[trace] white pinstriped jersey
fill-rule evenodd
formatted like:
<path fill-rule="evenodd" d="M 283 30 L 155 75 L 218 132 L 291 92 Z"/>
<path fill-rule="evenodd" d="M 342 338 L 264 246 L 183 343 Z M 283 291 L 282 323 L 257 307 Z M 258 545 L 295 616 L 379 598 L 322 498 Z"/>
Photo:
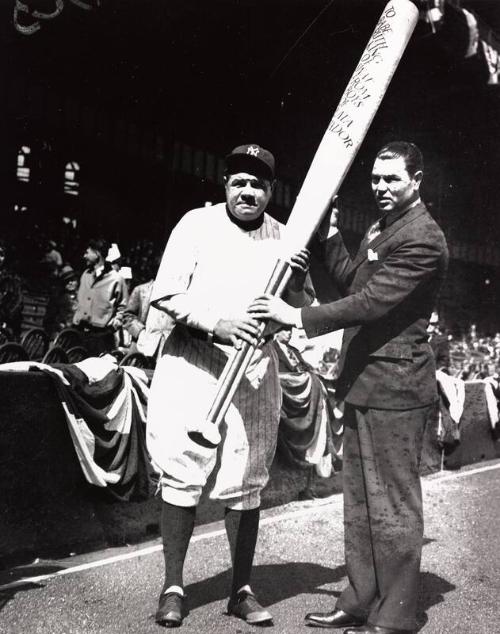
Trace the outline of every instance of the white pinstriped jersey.
<path fill-rule="evenodd" d="M 202 449 L 187 437 L 187 430 L 193 427 L 193 421 L 206 417 L 215 395 L 216 382 L 228 358 L 235 351 L 231 346 L 212 344 L 193 336 L 183 325 L 206 330 L 212 330 L 219 318 L 236 318 L 245 314 L 247 307 L 264 289 L 279 253 L 281 225 L 266 213 L 259 229 L 244 231 L 228 218 L 224 203 L 211 207 L 192 210 L 183 217 L 170 236 L 152 293 L 152 301 L 163 299 L 162 303 L 178 324 L 170 335 L 156 369 L 148 405 L 148 447 L 155 463 L 164 473 L 164 499 L 180 505 L 194 504 L 215 463 L 215 450 Z M 226 416 L 221 460 L 212 497 L 243 500 L 244 508 L 257 507 L 261 488 L 267 483 L 268 471 L 274 455 L 281 402 L 276 354 L 272 344 L 266 344 L 255 353 L 250 366 L 236 393 Z"/>

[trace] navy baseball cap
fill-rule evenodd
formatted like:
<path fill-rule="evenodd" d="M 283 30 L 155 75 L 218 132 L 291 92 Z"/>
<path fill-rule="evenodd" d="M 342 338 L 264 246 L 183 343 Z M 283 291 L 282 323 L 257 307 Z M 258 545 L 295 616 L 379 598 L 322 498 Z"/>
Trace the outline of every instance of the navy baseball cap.
<path fill-rule="evenodd" d="M 226 156 L 225 160 L 228 173 L 247 172 L 272 180 L 274 179 L 275 161 L 273 154 L 257 144 L 244 144 L 233 149 L 231 153 Z"/>

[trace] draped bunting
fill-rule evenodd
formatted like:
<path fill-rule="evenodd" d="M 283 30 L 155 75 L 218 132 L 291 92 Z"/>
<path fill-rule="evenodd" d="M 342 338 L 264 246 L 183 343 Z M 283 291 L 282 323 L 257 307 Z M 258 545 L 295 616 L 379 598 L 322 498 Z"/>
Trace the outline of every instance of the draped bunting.
<path fill-rule="evenodd" d="M 328 381 L 318 374 L 303 358 L 299 351 L 292 346 L 278 338 L 275 342 L 278 355 L 280 384 L 283 392 L 280 425 L 278 433 L 278 444 L 280 452 L 290 465 L 304 469 L 314 466 L 318 475 L 328 477 L 332 470 L 332 466 L 340 457 L 343 428 L 341 422 L 334 416 L 333 399 L 328 390 Z"/>
<path fill-rule="evenodd" d="M 328 397 L 328 393 L 319 376 L 308 371 L 298 373 L 280 373 L 280 381 L 283 392 L 283 401 L 279 431 L 279 445 L 280 451 L 290 465 L 304 469 L 319 465 L 318 475 L 330 475 L 332 464 L 339 458 L 343 431 L 342 425 L 334 416 L 333 409 Z M 324 465 L 325 456 L 330 462 L 330 468 L 325 472 L 320 470 Z"/>
<path fill-rule="evenodd" d="M 498 388 L 493 379 L 465 381 L 459 378 L 438 370 L 436 374 L 439 398 L 439 420 L 437 434 L 437 444 L 449 454 L 461 441 L 460 423 L 466 406 L 466 385 L 477 384 L 484 388 L 485 408 L 493 433 L 495 432 L 499 421 L 499 412 L 498 405 L 494 391 L 494 387 Z"/>
<path fill-rule="evenodd" d="M 149 377 L 141 368 L 117 366 L 115 360 L 109 356 L 88 359 L 76 364 L 58 364 L 50 365 L 28 361 L 2 364 L 2 370 L 21 371 L 41 371 L 51 378 L 60 401 L 79 463 L 85 478 L 90 484 L 105 489 L 113 499 L 123 501 L 139 501 L 148 499 L 154 491 L 156 478 L 146 450 L 145 437 L 146 410 L 149 387 Z"/>
<path fill-rule="evenodd" d="M 109 364 L 109 370 L 99 381 L 91 382 L 83 370 L 77 364 L 59 366 L 69 385 L 50 374 L 61 402 L 75 450 L 86 481 L 96 486 L 107 488 L 112 497 L 123 501 L 144 500 L 151 496 L 153 485 L 151 478 L 152 471 L 146 449 L 145 440 L 146 407 L 148 390 L 144 373 L 136 368 L 119 367 Z"/>

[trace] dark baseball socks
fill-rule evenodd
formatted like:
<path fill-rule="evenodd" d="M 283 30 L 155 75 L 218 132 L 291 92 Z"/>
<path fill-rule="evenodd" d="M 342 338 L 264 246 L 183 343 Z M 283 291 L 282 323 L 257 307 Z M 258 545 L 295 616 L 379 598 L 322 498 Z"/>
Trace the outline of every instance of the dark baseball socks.
<path fill-rule="evenodd" d="M 231 596 L 235 596 L 239 590 L 250 585 L 251 574 L 259 527 L 260 508 L 242 511 L 239 511 L 226 508 L 225 515 L 225 525 L 231 552 L 231 556 L 233 567 L 233 575 L 231 592 Z"/>
<path fill-rule="evenodd" d="M 162 592 L 168 591 L 183 594 L 183 569 L 187 551 L 194 527 L 196 515 L 196 506 L 190 507 L 177 506 L 163 501 L 162 505 L 161 528 L 165 566 L 165 579 Z M 233 574 L 231 596 L 235 596 L 238 591 L 245 587 L 250 585 L 251 574 L 258 533 L 260 513 L 260 508 L 243 511 L 239 511 L 226 508 L 225 515 L 225 525 L 229 543 L 233 568 Z"/>

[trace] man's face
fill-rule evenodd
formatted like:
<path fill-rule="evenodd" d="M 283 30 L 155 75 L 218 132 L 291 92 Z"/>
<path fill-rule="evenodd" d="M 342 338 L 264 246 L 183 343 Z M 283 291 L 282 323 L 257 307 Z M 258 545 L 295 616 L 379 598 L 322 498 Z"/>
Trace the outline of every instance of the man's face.
<path fill-rule="evenodd" d="M 275 336 L 276 339 L 281 342 L 285 343 L 289 343 L 291 338 L 292 333 L 291 329 L 283 329 L 285 330 L 278 331 Z"/>
<path fill-rule="evenodd" d="M 72 292 L 76 291 L 77 287 L 78 287 L 78 283 L 76 279 L 71 279 L 66 282 L 65 287 L 68 292 Z"/>
<path fill-rule="evenodd" d="M 395 158 L 377 158 L 372 169 L 372 188 L 378 208 L 383 214 L 402 210 L 416 199 L 422 178 L 422 172 L 418 171 L 411 177 L 407 170 L 405 160 L 401 157 Z"/>
<path fill-rule="evenodd" d="M 93 249 L 89 246 L 86 250 L 83 257 L 87 265 L 87 266 L 91 267 L 96 265 L 99 261 L 100 260 L 100 256 L 99 252 Z"/>
<path fill-rule="evenodd" d="M 272 186 L 270 181 L 264 178 L 258 177 L 244 172 L 232 174 L 226 178 L 225 187 L 227 204 L 230 211 L 234 216 L 240 220 L 252 220 L 258 218 L 264 211 L 272 195 Z"/>

